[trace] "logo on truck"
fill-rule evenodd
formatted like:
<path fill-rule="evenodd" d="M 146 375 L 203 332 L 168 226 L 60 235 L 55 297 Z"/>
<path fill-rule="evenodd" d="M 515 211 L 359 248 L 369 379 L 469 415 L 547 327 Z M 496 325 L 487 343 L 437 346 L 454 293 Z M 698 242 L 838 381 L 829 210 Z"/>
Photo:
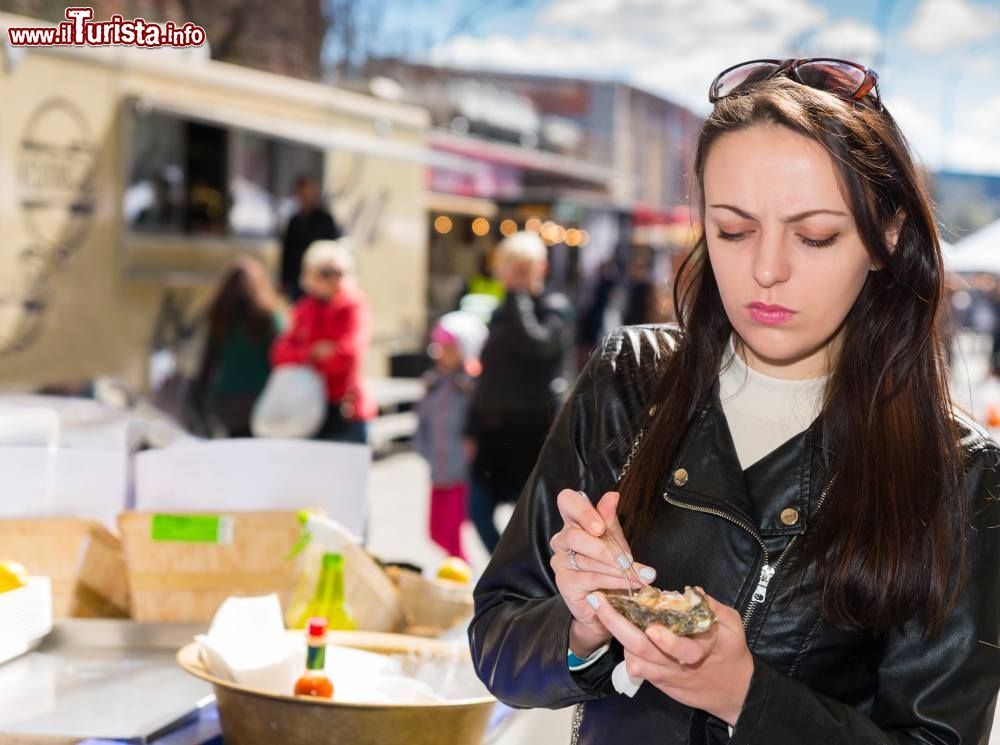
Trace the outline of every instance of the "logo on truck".
<path fill-rule="evenodd" d="M 52 98 L 43 102 L 30 116 L 17 150 L 16 163 L 16 181 L 19 204 L 29 240 L 19 252 L 13 293 L 0 297 L 0 310 L 5 321 L 0 326 L 0 354 L 22 351 L 38 338 L 46 308 L 50 277 L 81 247 L 90 227 L 96 206 L 95 170 L 97 161 L 97 147 L 84 116 L 72 102 L 63 98 Z"/>

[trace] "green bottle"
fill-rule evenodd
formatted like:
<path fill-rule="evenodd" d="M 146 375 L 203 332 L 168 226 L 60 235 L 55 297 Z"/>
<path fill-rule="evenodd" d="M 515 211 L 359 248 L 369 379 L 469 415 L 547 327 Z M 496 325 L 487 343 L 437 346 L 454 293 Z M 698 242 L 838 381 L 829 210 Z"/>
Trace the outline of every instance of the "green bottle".
<path fill-rule="evenodd" d="M 327 620 L 327 628 L 331 630 L 355 630 L 357 626 L 347 606 L 345 596 L 344 557 L 339 553 L 323 553 L 321 570 L 315 593 L 303 613 L 303 620 L 311 618 L 323 618 Z"/>

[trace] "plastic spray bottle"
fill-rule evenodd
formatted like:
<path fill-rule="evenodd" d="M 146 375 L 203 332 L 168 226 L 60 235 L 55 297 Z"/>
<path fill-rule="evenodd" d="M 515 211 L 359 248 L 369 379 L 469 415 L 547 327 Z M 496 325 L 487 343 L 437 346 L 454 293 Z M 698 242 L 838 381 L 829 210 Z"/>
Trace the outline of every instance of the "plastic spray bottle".
<path fill-rule="evenodd" d="M 310 618 L 325 618 L 328 630 L 355 630 L 357 626 L 346 602 L 344 544 L 348 541 L 357 542 L 356 538 L 336 522 L 326 517 L 303 511 L 298 514 L 304 531 L 288 558 L 294 558 L 304 551 L 301 561 L 302 569 L 285 616 L 286 625 L 293 629 L 305 628 Z"/>

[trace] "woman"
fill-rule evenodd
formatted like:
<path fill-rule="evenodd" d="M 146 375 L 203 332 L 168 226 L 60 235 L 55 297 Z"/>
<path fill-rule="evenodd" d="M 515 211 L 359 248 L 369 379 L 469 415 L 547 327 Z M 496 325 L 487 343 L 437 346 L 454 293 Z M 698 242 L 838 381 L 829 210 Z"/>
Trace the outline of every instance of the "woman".
<path fill-rule="evenodd" d="M 209 432 L 221 432 L 230 437 L 250 437 L 250 411 L 265 385 L 270 369 L 268 357 L 269 350 L 283 323 L 282 303 L 269 278 L 265 267 L 256 259 L 244 257 L 237 261 L 226 274 L 208 312 L 208 336 L 195 385 L 195 396 Z"/>
<path fill-rule="evenodd" d="M 705 231 L 675 283 L 679 327 L 628 327 L 613 334 L 590 361 L 554 426 L 503 539 L 477 589 L 470 641 L 478 674 L 498 697 L 515 706 L 555 708 L 580 703 L 573 738 L 583 743 L 986 743 L 1000 679 L 1000 560 L 999 447 L 966 416 L 952 409 L 935 321 L 942 298 L 942 260 L 929 205 L 898 127 L 878 99 L 874 72 L 845 61 L 749 62 L 721 73 L 710 89 L 715 106 L 701 132 L 694 164 Z M 663 589 L 703 586 L 719 621 L 705 634 L 683 639 L 656 625 L 643 634 L 614 611 L 603 594 L 641 581 Z"/>
<path fill-rule="evenodd" d="M 312 364 L 326 380 L 328 404 L 327 415 L 316 438 L 320 439 L 365 444 L 367 440 L 367 422 L 377 414 L 376 405 L 362 379 L 362 362 L 371 340 L 372 322 L 367 300 L 353 278 L 353 257 L 346 238 L 333 241 L 314 241 L 303 255 L 301 284 L 305 294 L 294 307 L 292 325 L 274 344 L 270 355 L 274 367 L 286 364 Z"/>

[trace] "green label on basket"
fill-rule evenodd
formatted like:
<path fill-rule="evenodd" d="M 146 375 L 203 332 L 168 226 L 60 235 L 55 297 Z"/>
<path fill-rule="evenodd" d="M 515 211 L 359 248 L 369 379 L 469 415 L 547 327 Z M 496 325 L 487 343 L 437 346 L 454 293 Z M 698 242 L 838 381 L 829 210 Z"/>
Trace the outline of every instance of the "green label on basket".
<path fill-rule="evenodd" d="M 151 536 L 153 541 L 229 544 L 233 539 L 233 518 L 226 516 L 192 515 L 161 515 L 154 515 L 152 519 Z"/>

